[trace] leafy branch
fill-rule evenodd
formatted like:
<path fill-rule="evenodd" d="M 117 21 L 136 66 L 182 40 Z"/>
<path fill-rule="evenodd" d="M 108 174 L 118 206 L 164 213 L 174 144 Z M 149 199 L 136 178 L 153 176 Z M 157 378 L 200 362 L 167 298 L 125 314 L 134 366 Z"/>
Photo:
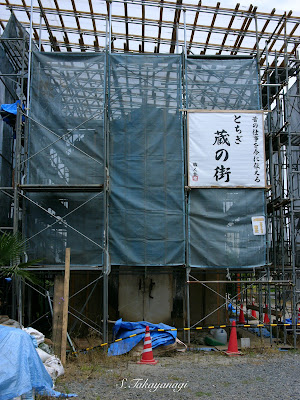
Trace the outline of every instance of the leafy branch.
<path fill-rule="evenodd" d="M 9 277 L 9 278 L 18 277 L 23 280 L 27 280 L 33 283 L 37 283 L 37 280 L 32 273 L 26 270 L 28 267 L 34 265 L 41 260 L 34 260 L 27 262 L 21 262 L 22 257 L 26 250 L 26 246 L 22 238 L 19 234 L 5 234 L 5 233 L 0 236 L 0 276 Z"/>

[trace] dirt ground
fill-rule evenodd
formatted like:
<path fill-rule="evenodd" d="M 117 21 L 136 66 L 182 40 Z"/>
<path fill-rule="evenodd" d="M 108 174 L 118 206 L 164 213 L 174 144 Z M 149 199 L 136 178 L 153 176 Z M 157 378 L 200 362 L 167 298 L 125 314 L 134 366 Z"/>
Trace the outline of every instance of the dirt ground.
<path fill-rule="evenodd" d="M 218 351 L 211 352 L 203 351 L 188 351 L 184 353 L 174 352 L 157 357 L 158 365 L 140 365 L 136 363 L 136 358 L 129 355 L 114 357 L 107 357 L 103 351 L 96 350 L 80 356 L 68 362 L 65 375 L 57 380 L 57 389 L 66 393 L 77 393 L 79 399 L 91 400 L 114 399 L 122 400 L 135 399 L 223 399 L 255 399 L 260 400 L 264 398 L 273 399 L 300 399 L 300 350 L 281 351 L 276 348 L 265 348 L 263 349 L 249 349 L 241 356 L 229 357 Z"/>

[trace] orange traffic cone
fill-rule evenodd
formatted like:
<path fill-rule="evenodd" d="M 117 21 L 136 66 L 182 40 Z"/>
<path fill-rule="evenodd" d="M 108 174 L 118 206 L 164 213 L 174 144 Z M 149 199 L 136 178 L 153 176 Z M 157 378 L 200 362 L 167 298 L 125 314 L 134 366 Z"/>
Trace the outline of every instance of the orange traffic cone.
<path fill-rule="evenodd" d="M 251 313 L 252 317 L 257 318 L 257 315 L 255 310 L 252 310 Z M 253 300 L 252 305 L 254 305 L 254 301 Z"/>
<path fill-rule="evenodd" d="M 149 326 L 146 326 L 146 331 L 144 341 L 144 347 L 141 360 L 137 363 L 140 364 L 150 364 L 154 365 L 158 363 L 158 361 L 153 358 L 152 345 L 151 337 L 150 335 Z"/>
<path fill-rule="evenodd" d="M 240 307 L 239 322 L 239 323 L 244 324 L 245 324 L 245 319 L 243 309 L 243 304 L 241 304 Z"/>
<path fill-rule="evenodd" d="M 268 307 L 266 304 L 265 307 L 267 312 L 266 312 L 264 315 L 264 322 L 263 320 L 264 324 L 270 324 L 270 320 L 268 316 L 268 311 L 267 311 Z"/>
<path fill-rule="evenodd" d="M 226 352 L 227 355 L 232 356 L 240 355 L 241 353 L 238 349 L 237 339 L 236 324 L 234 320 L 232 323 L 232 326 L 228 345 L 228 349 Z"/>

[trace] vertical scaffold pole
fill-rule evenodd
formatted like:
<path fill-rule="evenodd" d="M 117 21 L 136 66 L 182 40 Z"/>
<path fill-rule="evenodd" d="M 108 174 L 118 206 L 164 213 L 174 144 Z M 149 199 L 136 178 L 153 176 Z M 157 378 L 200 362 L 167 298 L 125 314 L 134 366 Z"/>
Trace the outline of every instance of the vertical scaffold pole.
<path fill-rule="evenodd" d="M 107 342 L 108 336 L 108 277 L 110 273 L 109 244 L 108 232 L 109 228 L 108 218 L 109 186 L 109 98 L 110 100 L 109 83 L 110 80 L 109 75 L 109 61 L 110 53 L 106 51 L 105 64 L 105 92 L 104 115 L 104 164 L 104 205 L 103 203 L 104 211 L 104 225 L 103 246 L 104 250 L 103 255 L 103 342 Z"/>
<path fill-rule="evenodd" d="M 33 0 L 31 0 L 30 19 L 30 23 L 29 42 L 29 46 L 28 65 L 28 72 L 27 91 L 27 100 L 26 113 L 27 117 L 29 115 L 30 99 L 30 94 L 31 74 L 31 70 L 32 50 L 32 41 L 33 21 Z"/>
<path fill-rule="evenodd" d="M 178 39 L 179 31 L 179 24 L 177 21 L 176 26 L 176 54 L 180 53 L 179 52 L 179 47 L 178 43 L 179 37 Z"/>
<path fill-rule="evenodd" d="M 187 59 L 187 51 L 186 36 L 186 9 L 182 10 L 184 11 L 184 51 L 185 59 Z"/>
<path fill-rule="evenodd" d="M 183 148 L 184 170 L 184 184 L 185 190 L 184 194 L 185 208 L 185 248 L 186 288 L 185 298 L 186 302 L 185 306 L 186 312 L 186 319 L 187 327 L 190 328 L 190 293 L 189 282 L 188 284 L 191 269 L 189 265 L 189 246 L 188 223 L 188 215 L 189 193 L 187 185 L 188 185 L 188 174 L 187 151 L 188 148 L 187 143 L 187 112 L 185 111 L 182 116 L 183 140 Z M 182 104 L 184 109 L 187 109 L 188 105 L 187 92 L 187 66 L 186 51 L 182 55 L 182 89 L 183 93 L 182 98 Z M 188 330 L 188 338 L 187 336 L 188 345 L 190 345 L 190 330 Z"/>
<path fill-rule="evenodd" d="M 39 51 L 41 51 L 41 41 L 42 25 L 42 13 L 40 13 L 40 17 L 39 32 Z"/>
<path fill-rule="evenodd" d="M 20 106 L 19 106 L 17 111 L 16 128 L 15 156 L 15 163 L 14 186 L 14 210 L 13 227 L 13 231 L 15 235 L 19 232 L 19 196 L 18 187 L 20 183 L 21 154 L 21 143 L 22 121 L 22 112 Z M 15 282 L 15 288 L 17 296 L 17 307 L 18 321 L 21 325 L 23 321 L 22 315 L 22 311 L 23 307 L 22 302 L 22 280 L 18 277 Z M 15 299 L 12 300 L 15 302 Z"/>
<path fill-rule="evenodd" d="M 112 35 L 112 13 L 111 15 L 112 9 L 112 3 L 110 0 L 109 5 L 109 54 L 111 54 Z"/>
<path fill-rule="evenodd" d="M 287 125 L 288 140 L 287 149 L 288 177 L 288 195 L 290 202 L 290 242 L 291 260 L 292 274 L 293 290 L 292 313 L 293 335 L 294 348 L 296 348 L 297 334 L 297 329 L 296 294 L 296 265 L 295 258 L 296 260 L 295 237 L 295 229 L 294 206 L 293 177 L 292 162 L 293 164 L 292 153 L 292 148 L 291 127 L 289 122 Z M 287 50 L 288 44 L 286 34 L 286 30 L 287 20 L 285 15 L 284 35 L 285 37 L 285 54 L 286 90 L 285 103 L 287 123 L 289 121 L 291 110 L 290 111 L 289 89 L 288 85 L 289 81 L 289 63 Z"/>
<path fill-rule="evenodd" d="M 260 53 L 259 46 L 258 29 L 257 16 L 255 11 L 254 17 L 255 23 L 256 41 L 256 51 L 257 69 L 258 78 L 259 86 L 258 84 L 259 90 L 259 94 L 258 92 L 259 99 L 258 99 L 260 107 L 262 107 L 262 91 L 260 83 L 261 83 L 261 79 L 260 62 Z"/>
<path fill-rule="evenodd" d="M 105 38 L 105 49 L 107 52 L 108 48 L 108 19 L 106 16 L 106 23 Z"/>
<path fill-rule="evenodd" d="M 273 190 L 274 188 L 273 165 L 273 132 L 271 124 L 271 115 L 270 112 L 267 116 L 267 121 L 269 140 L 269 171 L 271 190 L 271 200 L 275 199 L 274 198 L 274 194 Z M 270 89 L 269 85 L 270 81 L 269 72 L 269 60 L 268 47 L 266 42 L 266 66 L 267 90 L 267 108 L 269 111 L 271 107 L 270 100 Z M 271 323 L 271 301 L 270 284 L 267 287 L 268 298 L 265 304 L 265 308 L 268 302 L 268 316 Z M 275 233 L 274 214 L 272 213 L 272 223 L 273 251 L 274 249 L 275 237 L 274 235 Z M 268 281 L 270 281 L 269 251 L 267 251 L 267 277 Z M 273 339 L 272 330 L 272 326 L 270 326 L 270 343 L 272 346 L 272 337 Z M 269 229 L 267 223 L 267 240 L 269 237 Z M 268 243 L 267 250 L 270 248 Z M 275 261 L 274 258 L 274 253 L 273 256 L 273 261 Z"/>
<path fill-rule="evenodd" d="M 190 288 L 189 284 L 190 283 L 186 283 L 186 299 L 187 317 L 187 328 L 190 328 L 191 325 L 190 318 Z M 188 282 L 189 280 L 190 273 L 191 269 L 192 268 L 188 267 L 186 269 L 186 281 Z M 188 331 L 188 344 L 190 347 L 190 341 L 191 337 L 190 333 L 190 329 Z"/>

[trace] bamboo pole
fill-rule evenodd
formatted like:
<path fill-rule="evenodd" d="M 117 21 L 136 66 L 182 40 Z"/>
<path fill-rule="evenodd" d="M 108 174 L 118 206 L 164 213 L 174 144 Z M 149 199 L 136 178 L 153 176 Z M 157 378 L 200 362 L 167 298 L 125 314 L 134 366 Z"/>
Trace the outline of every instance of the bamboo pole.
<path fill-rule="evenodd" d="M 67 337 L 68 315 L 69 292 L 70 269 L 70 248 L 66 248 L 65 257 L 65 265 L 64 288 L 63 305 L 62 324 L 62 329 L 61 352 L 61 361 L 64 365 L 66 362 L 66 353 Z"/>

